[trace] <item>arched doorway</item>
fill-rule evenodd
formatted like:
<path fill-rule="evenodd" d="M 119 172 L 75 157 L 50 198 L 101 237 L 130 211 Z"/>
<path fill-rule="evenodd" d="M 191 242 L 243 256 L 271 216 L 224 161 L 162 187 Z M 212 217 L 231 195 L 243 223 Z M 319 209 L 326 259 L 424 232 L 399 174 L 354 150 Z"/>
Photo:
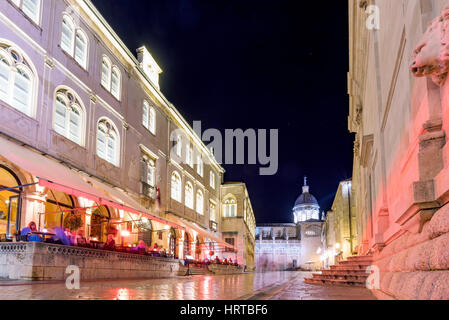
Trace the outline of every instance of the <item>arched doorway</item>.
<path fill-rule="evenodd" d="M 169 240 L 168 253 L 171 255 L 176 256 L 176 240 L 177 242 L 176 232 L 174 228 L 172 228 L 170 229 Z"/>
<path fill-rule="evenodd" d="M 98 241 L 106 242 L 107 238 L 108 226 L 111 218 L 109 210 L 106 206 L 96 207 L 92 213 L 91 224 L 90 236 L 93 240 L 94 237 Z"/>
<path fill-rule="evenodd" d="M 184 259 L 191 255 L 191 240 L 189 235 L 186 231 L 184 234 L 184 238 L 183 251 Z"/>
<path fill-rule="evenodd" d="M 9 190 L 0 191 L 0 234 L 4 234 L 10 237 L 21 228 L 20 222 L 21 218 L 21 196 L 22 188 L 7 189 Z M 21 185 L 20 181 L 13 171 L 6 167 L 7 166 L 0 165 L 0 190 L 8 188 L 20 186 Z"/>
<path fill-rule="evenodd" d="M 45 228 L 49 229 L 50 228 L 63 227 L 63 222 L 66 216 L 72 213 L 72 211 L 67 211 L 75 208 L 73 199 L 71 196 L 61 192 L 54 190 L 48 189 L 46 190 L 47 198 L 45 205 L 45 209 L 44 224 Z"/>

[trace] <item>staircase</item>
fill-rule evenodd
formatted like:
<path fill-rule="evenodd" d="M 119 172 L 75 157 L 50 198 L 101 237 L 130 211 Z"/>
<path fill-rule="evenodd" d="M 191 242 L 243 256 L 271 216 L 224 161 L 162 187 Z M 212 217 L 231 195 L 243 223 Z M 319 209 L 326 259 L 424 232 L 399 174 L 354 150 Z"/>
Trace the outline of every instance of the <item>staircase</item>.
<path fill-rule="evenodd" d="M 209 270 L 206 268 L 200 268 L 190 265 L 190 268 L 185 267 L 187 266 L 181 265 L 179 269 L 178 274 L 179 276 L 198 275 L 203 275 L 210 274 Z"/>
<path fill-rule="evenodd" d="M 330 267 L 330 270 L 321 270 L 321 273 L 314 273 L 312 278 L 305 278 L 305 282 L 309 284 L 322 285 L 335 285 L 346 286 L 365 287 L 366 283 L 366 280 L 370 274 L 366 272 L 367 267 L 372 264 L 372 257 L 368 256 L 354 256 L 348 258 L 348 260 L 339 262 L 338 264 Z"/>

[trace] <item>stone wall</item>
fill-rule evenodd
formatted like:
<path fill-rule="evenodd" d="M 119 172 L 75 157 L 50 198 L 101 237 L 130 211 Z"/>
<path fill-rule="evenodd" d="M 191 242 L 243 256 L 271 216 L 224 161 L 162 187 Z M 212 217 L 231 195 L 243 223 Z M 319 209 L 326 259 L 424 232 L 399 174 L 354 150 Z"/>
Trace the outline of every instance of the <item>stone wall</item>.
<path fill-rule="evenodd" d="M 208 270 L 213 273 L 216 274 L 222 275 L 229 274 L 239 274 L 244 272 L 244 271 L 243 267 L 239 266 L 240 267 L 235 266 L 223 265 L 212 264 L 208 266 Z"/>
<path fill-rule="evenodd" d="M 387 245 L 379 254 L 375 256 L 375 263 L 380 269 L 380 292 L 397 299 L 449 299 L 449 288 L 447 285 L 449 282 L 449 205 L 446 205 L 436 212 L 432 219 L 425 224 L 421 233 L 414 233 L 407 232 L 394 241 Z"/>
<path fill-rule="evenodd" d="M 81 280 L 130 278 L 159 278 L 176 276 L 179 268 L 178 260 L 132 254 L 113 252 L 91 249 L 39 243 L 0 243 L 0 279 L 29 280 L 63 280 L 69 275 L 65 273 L 67 266 L 74 265 L 80 268 Z"/>

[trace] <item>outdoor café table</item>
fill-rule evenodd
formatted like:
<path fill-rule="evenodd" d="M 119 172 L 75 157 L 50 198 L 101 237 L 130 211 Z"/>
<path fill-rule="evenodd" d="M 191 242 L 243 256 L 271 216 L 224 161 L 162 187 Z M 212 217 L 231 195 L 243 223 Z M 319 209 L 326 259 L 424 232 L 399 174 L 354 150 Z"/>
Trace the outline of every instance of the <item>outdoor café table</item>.
<path fill-rule="evenodd" d="M 31 232 L 27 234 L 30 235 L 36 235 L 41 237 L 42 239 L 42 241 L 43 239 L 44 241 L 47 236 L 55 236 L 55 234 L 54 233 L 44 232 Z"/>
<path fill-rule="evenodd" d="M 98 249 L 99 245 L 103 243 L 101 241 L 91 240 L 90 239 L 90 243 L 94 249 Z"/>

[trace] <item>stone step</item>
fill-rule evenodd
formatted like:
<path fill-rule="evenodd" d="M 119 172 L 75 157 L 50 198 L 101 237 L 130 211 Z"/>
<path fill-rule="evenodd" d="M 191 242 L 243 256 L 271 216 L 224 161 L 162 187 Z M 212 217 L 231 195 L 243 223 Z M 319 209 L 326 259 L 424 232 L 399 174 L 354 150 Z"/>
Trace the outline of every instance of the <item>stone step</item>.
<path fill-rule="evenodd" d="M 340 265 L 365 265 L 367 266 L 372 264 L 372 261 L 364 261 L 360 260 L 362 261 L 354 260 L 356 261 L 342 261 L 337 264 Z"/>
<path fill-rule="evenodd" d="M 362 270 L 322 270 L 321 274 L 323 275 L 330 276 L 334 275 L 337 276 L 345 275 L 350 276 L 364 276 L 368 277 L 369 275 L 369 274 Z"/>
<path fill-rule="evenodd" d="M 364 271 L 366 270 L 368 266 L 358 265 L 351 265 L 347 264 L 349 265 L 340 265 L 330 266 L 330 270 L 337 270 L 344 271 L 342 270 L 353 271 L 360 271 L 360 270 Z"/>
<path fill-rule="evenodd" d="M 335 285 L 342 286 L 361 287 L 365 287 L 365 282 L 355 281 L 349 280 L 321 279 L 309 278 L 305 278 L 305 283 L 309 284 L 320 285 Z"/>
<path fill-rule="evenodd" d="M 328 280 L 349 280 L 359 282 L 365 282 L 368 276 L 362 275 L 351 275 L 345 274 L 333 275 L 313 274 L 313 278 L 315 279 L 324 280 L 330 279 Z"/>
<path fill-rule="evenodd" d="M 373 261 L 373 258 L 370 256 L 352 256 L 347 258 L 348 261 Z"/>

